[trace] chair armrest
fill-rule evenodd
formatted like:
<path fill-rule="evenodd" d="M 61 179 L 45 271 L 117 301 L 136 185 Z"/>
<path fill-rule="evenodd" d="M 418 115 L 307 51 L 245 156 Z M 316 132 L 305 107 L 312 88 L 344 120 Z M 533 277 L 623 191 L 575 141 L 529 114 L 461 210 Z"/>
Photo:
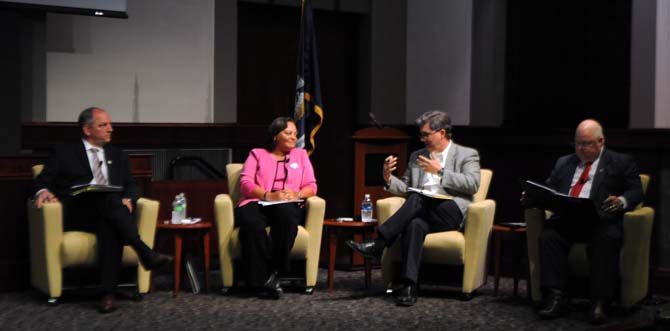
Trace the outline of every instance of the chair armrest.
<path fill-rule="evenodd" d="M 467 261 L 469 255 L 483 248 L 485 248 L 492 228 L 496 204 L 494 200 L 488 199 L 486 200 L 472 203 L 468 206 L 467 215 L 467 220 L 464 232 L 464 236 L 466 244 L 465 251 L 465 257 Z"/>
<path fill-rule="evenodd" d="M 224 287 L 231 287 L 233 284 L 233 268 L 232 253 L 230 245 L 230 242 L 234 228 L 234 204 L 229 194 L 220 194 L 215 197 L 214 204 L 214 219 L 217 230 L 219 257 L 222 279 Z"/>
<path fill-rule="evenodd" d="M 159 208 L 160 203 L 158 201 L 145 198 L 139 198 L 136 204 L 135 217 L 138 229 L 138 233 L 141 239 L 148 247 L 153 248 L 154 246 Z M 140 293 L 147 293 L 150 289 L 151 272 L 145 269 L 141 263 L 137 263 L 137 291 Z"/>
<path fill-rule="evenodd" d="M 305 269 L 305 285 L 308 287 L 314 287 L 317 281 L 319 257 L 320 253 L 324 219 L 326 206 L 326 201 L 318 196 L 314 196 L 306 199 L 306 210 L 305 223 L 304 227 L 308 234 L 308 246 L 306 254 Z"/>
<path fill-rule="evenodd" d="M 325 215 L 326 201 L 318 196 L 314 196 L 307 199 L 306 203 L 306 207 L 305 228 L 309 234 L 309 247 L 320 247 L 323 228 L 323 223 Z"/>
<path fill-rule="evenodd" d="M 624 234 L 623 249 L 627 249 L 627 246 L 634 245 L 635 247 L 639 243 L 649 243 L 651 239 L 653 225 L 653 221 L 655 212 L 651 207 L 643 207 L 638 209 L 631 211 L 625 213 L 623 219 Z M 650 245 L 642 245 L 647 247 Z"/>
<path fill-rule="evenodd" d="M 467 215 L 467 219 L 463 236 L 465 244 L 464 253 L 463 293 L 470 293 L 476 288 L 485 282 L 486 272 L 486 264 L 488 244 L 494 218 L 496 205 L 494 200 L 489 199 L 472 203 L 468 206 Z"/>
<path fill-rule="evenodd" d="M 620 299 L 622 306 L 631 306 L 647 295 L 648 287 L 650 247 L 653 226 L 654 214 L 654 210 L 649 207 L 643 207 L 624 214 L 623 219 L 624 235 L 620 258 L 620 264 L 622 267 L 620 270 L 622 284 L 635 284 L 624 291 L 622 290 Z"/>
<path fill-rule="evenodd" d="M 225 244 L 226 245 L 232 234 L 234 227 L 234 206 L 230 195 L 226 194 L 220 194 L 215 197 L 214 206 L 214 212 L 215 224 L 217 228 L 217 232 L 219 239 L 219 245 Z"/>
<path fill-rule="evenodd" d="M 61 260 L 61 245 L 63 238 L 63 228 L 62 205 L 59 203 L 45 203 L 41 209 L 36 208 L 33 202 L 29 200 L 27 204 L 29 228 L 30 252 L 31 276 L 31 281 L 33 286 L 55 297 L 60 296 L 62 277 L 61 271 L 62 267 Z"/>
<path fill-rule="evenodd" d="M 380 225 L 387 221 L 402 205 L 405 201 L 405 198 L 399 197 L 390 197 L 388 198 L 380 199 L 376 201 L 377 210 L 377 214 L 378 220 Z"/>
<path fill-rule="evenodd" d="M 145 198 L 141 198 L 137 201 L 135 213 L 139 236 L 145 244 L 151 248 L 153 248 L 155 239 L 156 228 L 160 203 L 158 201 Z"/>

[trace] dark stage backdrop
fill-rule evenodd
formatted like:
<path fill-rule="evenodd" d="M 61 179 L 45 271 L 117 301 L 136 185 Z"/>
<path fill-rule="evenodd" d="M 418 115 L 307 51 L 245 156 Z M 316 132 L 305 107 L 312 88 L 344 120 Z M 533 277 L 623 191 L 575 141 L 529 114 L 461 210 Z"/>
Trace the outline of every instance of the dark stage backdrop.
<path fill-rule="evenodd" d="M 592 117 L 599 119 L 606 128 L 627 128 L 629 120 L 630 58 L 631 32 L 631 0 L 597 0 L 593 1 L 507 1 L 507 28 L 504 126 L 525 128 L 544 127 L 574 128 L 581 119 Z"/>

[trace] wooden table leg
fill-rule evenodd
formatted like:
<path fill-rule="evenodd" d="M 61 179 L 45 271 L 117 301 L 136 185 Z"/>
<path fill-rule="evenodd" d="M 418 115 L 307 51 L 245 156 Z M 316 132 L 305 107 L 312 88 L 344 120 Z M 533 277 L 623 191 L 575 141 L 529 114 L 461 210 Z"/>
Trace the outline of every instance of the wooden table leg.
<path fill-rule="evenodd" d="M 494 246 L 494 296 L 497 296 L 498 292 L 500 273 L 501 238 L 501 233 L 495 233 Z"/>
<path fill-rule="evenodd" d="M 365 263 L 365 288 L 368 289 L 370 288 L 371 282 L 371 265 L 370 258 L 365 257 L 367 258 L 364 259 Z"/>
<path fill-rule="evenodd" d="M 183 240 L 181 234 L 175 231 L 174 236 L 175 251 L 174 262 L 174 290 L 173 297 L 175 298 L 178 296 L 180 284 L 180 276 L 182 245 Z"/>
<path fill-rule="evenodd" d="M 369 289 L 371 285 L 371 263 L 370 258 L 364 258 L 365 282 L 365 289 Z M 367 240 L 371 239 L 372 234 L 368 233 L 364 233 L 364 239 Z"/>
<path fill-rule="evenodd" d="M 336 258 L 337 240 L 337 233 L 333 229 L 329 229 L 329 256 L 328 279 L 328 291 L 331 292 L 333 291 L 334 283 L 334 271 Z"/>
<path fill-rule="evenodd" d="M 205 262 L 204 260 L 205 270 L 205 288 L 207 292 L 209 289 L 209 281 L 210 259 L 210 233 L 208 228 L 207 230 L 204 234 L 203 239 L 204 252 L 204 256 Z"/>
<path fill-rule="evenodd" d="M 518 251 L 519 250 L 515 256 L 518 256 L 517 265 L 515 266 L 514 277 L 514 281 L 513 294 L 516 298 L 518 292 L 519 272 L 520 267 L 522 263 L 521 261 L 522 251 L 522 247 L 517 247 Z M 515 233 L 515 240 L 517 240 L 519 235 Z M 520 241 L 518 246 L 520 246 L 524 243 Z"/>

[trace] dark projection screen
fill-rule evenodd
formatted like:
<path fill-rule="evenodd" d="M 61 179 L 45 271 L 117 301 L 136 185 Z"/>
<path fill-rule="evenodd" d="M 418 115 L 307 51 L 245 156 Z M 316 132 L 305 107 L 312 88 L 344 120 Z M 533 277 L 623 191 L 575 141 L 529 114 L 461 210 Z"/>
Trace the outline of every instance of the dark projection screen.
<path fill-rule="evenodd" d="M 127 0 L 22 0 L 4 1 L 0 0 L 0 8 L 13 8 L 33 10 L 41 10 L 50 12 L 65 13 L 106 17 L 127 18 Z"/>

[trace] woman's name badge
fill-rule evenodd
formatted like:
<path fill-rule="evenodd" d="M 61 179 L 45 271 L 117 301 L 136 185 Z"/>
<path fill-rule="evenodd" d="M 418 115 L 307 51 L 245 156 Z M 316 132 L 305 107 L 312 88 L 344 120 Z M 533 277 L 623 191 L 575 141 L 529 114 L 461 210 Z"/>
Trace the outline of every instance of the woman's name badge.
<path fill-rule="evenodd" d="M 291 163 L 290 166 L 292 169 L 296 169 L 300 166 L 295 162 L 293 163 Z"/>

